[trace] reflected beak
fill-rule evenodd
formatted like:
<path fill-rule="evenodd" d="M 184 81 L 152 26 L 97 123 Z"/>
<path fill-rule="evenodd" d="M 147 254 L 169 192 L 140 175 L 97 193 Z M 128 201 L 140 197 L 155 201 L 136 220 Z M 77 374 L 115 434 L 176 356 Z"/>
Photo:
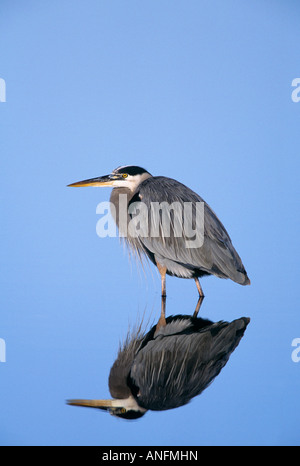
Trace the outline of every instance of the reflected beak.
<path fill-rule="evenodd" d="M 112 176 L 114 175 L 105 175 L 105 176 L 89 179 L 70 184 L 69 183 L 68 187 L 86 187 L 90 186 L 95 187 L 101 187 L 112 186 L 114 185 L 114 181 L 117 177 Z"/>
<path fill-rule="evenodd" d="M 120 403 L 118 403 L 118 400 L 95 400 L 75 399 L 70 399 L 72 400 L 67 400 L 67 404 L 74 406 L 90 407 L 95 408 L 106 410 L 120 406 Z"/>

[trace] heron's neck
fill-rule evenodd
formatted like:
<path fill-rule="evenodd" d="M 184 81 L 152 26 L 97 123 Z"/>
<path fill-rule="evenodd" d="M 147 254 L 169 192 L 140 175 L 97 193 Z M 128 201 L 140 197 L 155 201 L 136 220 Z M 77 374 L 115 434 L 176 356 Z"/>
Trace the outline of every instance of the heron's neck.
<path fill-rule="evenodd" d="M 128 206 L 131 200 L 138 190 L 140 184 L 148 178 L 152 176 L 148 173 L 144 173 L 139 175 L 134 182 L 132 181 L 126 186 L 115 187 L 112 191 L 110 198 L 110 202 L 114 205 L 114 209 L 111 209 L 112 216 L 114 219 L 120 231 L 122 237 L 124 234 L 127 238 L 127 227 L 123 230 L 120 220 L 121 214 L 123 219 L 127 218 L 127 224 L 130 220 L 128 212 Z M 125 233 L 126 229 L 126 235 Z"/>
<path fill-rule="evenodd" d="M 126 187 L 117 187 L 112 190 L 110 198 L 110 202 L 114 205 L 116 209 L 119 209 L 120 205 L 122 202 L 122 200 L 126 200 L 126 209 L 128 205 L 134 194 L 135 193 L 128 188 Z"/>
<path fill-rule="evenodd" d="M 116 224 L 120 231 L 121 236 L 127 236 L 127 225 L 130 219 L 128 212 L 128 205 L 134 194 L 129 188 L 125 187 L 118 187 L 113 189 L 110 197 L 111 209 L 111 213 L 114 220 Z M 123 223 L 120 219 L 126 220 L 124 226 Z"/>
<path fill-rule="evenodd" d="M 135 193 L 132 191 L 127 187 L 114 187 L 111 193 L 110 199 L 111 203 L 113 199 L 117 197 L 121 194 L 125 194 L 131 198 L 132 198 L 133 194 Z"/>

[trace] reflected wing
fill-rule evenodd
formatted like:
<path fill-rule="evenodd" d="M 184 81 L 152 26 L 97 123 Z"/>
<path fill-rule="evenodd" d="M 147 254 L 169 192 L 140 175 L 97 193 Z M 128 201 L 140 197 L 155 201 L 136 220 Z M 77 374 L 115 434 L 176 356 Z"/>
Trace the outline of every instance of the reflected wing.
<path fill-rule="evenodd" d="M 225 228 L 216 215 L 201 197 L 185 186 L 175 180 L 163 177 L 154 177 L 146 180 L 141 184 L 138 191 L 131 201 L 130 205 L 140 200 L 148 207 L 148 217 L 144 216 L 143 222 L 148 222 L 148 237 L 139 236 L 140 248 L 144 250 L 153 261 L 161 259 L 165 259 L 183 265 L 188 269 L 194 270 L 198 269 L 207 273 L 211 273 L 224 278 L 229 278 L 245 285 L 249 280 L 241 260 L 233 246 L 230 238 Z M 153 218 L 151 205 L 161 203 L 163 198 L 168 205 L 175 204 L 183 208 L 171 210 L 169 215 L 170 225 L 170 230 L 166 231 L 162 216 Z M 191 240 L 191 231 L 196 231 L 200 239 L 204 237 L 204 241 L 200 247 L 186 247 Z M 196 221 L 195 207 L 197 203 L 203 203 L 204 209 L 203 225 Z M 185 203 L 190 203 L 194 208 L 184 210 Z M 155 238 L 151 227 L 154 221 L 153 231 L 160 233 Z M 181 222 L 181 236 L 178 236 L 178 226 Z M 144 214 L 140 212 L 140 220 Z M 154 222 L 159 221 L 159 226 Z M 182 216 L 184 212 L 184 221 Z"/>
<path fill-rule="evenodd" d="M 137 387 L 137 397 L 139 405 L 147 409 L 156 410 L 164 410 L 178 407 L 187 403 L 195 396 L 200 394 L 214 379 L 220 372 L 227 362 L 231 354 L 239 343 L 249 322 L 248 318 L 241 318 L 230 323 L 224 322 L 216 323 L 196 333 L 164 336 L 160 333 L 156 339 L 150 341 L 137 355 L 131 368 L 130 375 L 131 383 Z"/>

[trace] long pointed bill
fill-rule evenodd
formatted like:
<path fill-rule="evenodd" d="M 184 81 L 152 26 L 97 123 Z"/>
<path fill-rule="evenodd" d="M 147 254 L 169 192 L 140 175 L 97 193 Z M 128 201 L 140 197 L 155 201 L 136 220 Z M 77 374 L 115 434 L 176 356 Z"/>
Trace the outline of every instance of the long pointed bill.
<path fill-rule="evenodd" d="M 95 408 L 107 410 L 108 409 L 116 407 L 121 406 L 120 402 L 117 401 L 119 400 L 95 400 L 75 399 L 70 399 L 72 400 L 67 400 L 67 404 L 74 406 L 90 407 Z"/>
<path fill-rule="evenodd" d="M 85 180 L 74 183 L 68 185 L 68 187 L 86 187 L 90 186 L 95 187 L 113 186 L 114 179 L 109 175 L 104 176 Z"/>

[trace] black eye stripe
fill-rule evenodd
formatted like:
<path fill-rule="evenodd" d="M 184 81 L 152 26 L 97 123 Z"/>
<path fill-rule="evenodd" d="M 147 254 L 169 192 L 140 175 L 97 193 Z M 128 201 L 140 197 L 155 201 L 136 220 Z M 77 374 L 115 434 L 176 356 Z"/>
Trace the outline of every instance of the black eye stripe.
<path fill-rule="evenodd" d="M 146 169 L 136 166 L 123 166 L 125 167 L 120 167 L 114 170 L 114 173 L 117 174 L 126 174 L 132 176 L 138 175 L 139 174 L 148 173 Z"/>

